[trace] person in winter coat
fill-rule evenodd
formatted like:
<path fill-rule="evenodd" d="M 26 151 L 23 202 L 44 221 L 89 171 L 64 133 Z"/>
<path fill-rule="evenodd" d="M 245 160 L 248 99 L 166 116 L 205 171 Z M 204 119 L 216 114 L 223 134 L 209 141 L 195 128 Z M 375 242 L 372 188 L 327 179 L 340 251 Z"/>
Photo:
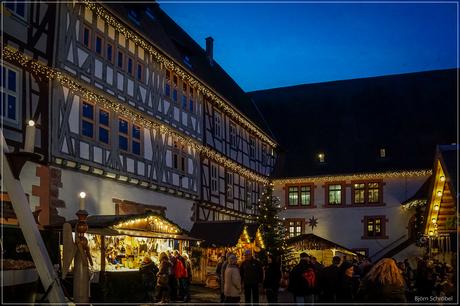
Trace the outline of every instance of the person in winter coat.
<path fill-rule="evenodd" d="M 276 304 L 278 301 L 278 293 L 280 284 L 281 276 L 281 267 L 279 261 L 273 255 L 269 254 L 268 257 L 268 264 L 265 270 L 265 277 L 263 282 L 263 286 L 265 290 L 266 297 L 269 304 Z"/>
<path fill-rule="evenodd" d="M 216 267 L 216 275 L 218 280 L 220 291 L 220 302 L 223 303 L 225 298 L 223 291 L 223 284 L 222 269 L 226 260 L 226 256 L 224 255 L 220 256 L 220 257 Z"/>
<path fill-rule="evenodd" d="M 151 259 L 150 257 L 144 257 L 143 261 L 140 266 L 139 271 L 141 275 L 142 282 L 144 289 L 144 301 L 150 302 L 154 302 L 155 289 L 157 280 L 156 275 L 158 273 L 159 269 Z"/>
<path fill-rule="evenodd" d="M 318 278 L 319 294 L 320 302 L 332 302 L 332 303 L 336 302 L 337 288 L 339 283 L 340 275 L 340 271 L 339 266 L 341 262 L 341 258 L 338 256 L 334 256 L 332 260 L 332 264 L 318 272 Z"/>
<path fill-rule="evenodd" d="M 306 253 L 301 253 L 299 262 L 292 270 L 290 274 L 289 281 L 289 285 L 288 290 L 293 293 L 295 301 L 297 305 L 303 305 L 307 303 L 314 303 L 314 295 L 316 291 L 316 274 L 313 267 L 310 262 L 309 255 Z"/>
<path fill-rule="evenodd" d="M 237 259 L 235 255 L 231 254 L 228 258 L 228 263 L 224 273 L 224 287 L 225 303 L 239 303 L 240 299 L 241 291 L 241 281 L 240 272 L 237 265 Z"/>
<path fill-rule="evenodd" d="M 245 259 L 242 263 L 240 268 L 241 278 L 243 282 L 244 286 L 244 290 L 245 302 L 249 304 L 254 303 L 256 304 L 259 303 L 259 284 L 262 283 L 263 277 L 263 271 L 262 266 L 259 261 L 253 258 L 250 250 L 245 250 Z"/>
<path fill-rule="evenodd" d="M 167 303 L 169 301 L 170 277 L 171 273 L 172 265 L 169 259 L 169 256 L 163 251 L 160 255 L 160 260 L 159 271 L 157 275 L 157 283 L 158 291 L 157 300 L 163 303 Z"/>
<path fill-rule="evenodd" d="M 336 298 L 336 301 L 342 303 L 349 303 L 353 302 L 355 298 L 354 293 L 356 290 L 357 285 L 353 279 L 354 267 L 352 263 L 348 261 L 344 261 L 339 268 L 339 279 Z"/>
<path fill-rule="evenodd" d="M 384 258 L 374 265 L 362 281 L 358 293 L 357 300 L 360 302 L 368 302 L 372 303 L 376 302 L 381 303 L 405 303 L 406 301 L 404 286 L 405 288 L 404 279 L 397 266 L 394 260 L 389 258 Z"/>
<path fill-rule="evenodd" d="M 192 269 L 191 262 L 187 254 L 184 254 L 183 256 L 186 270 L 187 272 L 187 278 L 185 279 L 184 286 L 184 302 L 190 302 L 191 297 L 190 294 L 190 286 L 192 279 Z"/>

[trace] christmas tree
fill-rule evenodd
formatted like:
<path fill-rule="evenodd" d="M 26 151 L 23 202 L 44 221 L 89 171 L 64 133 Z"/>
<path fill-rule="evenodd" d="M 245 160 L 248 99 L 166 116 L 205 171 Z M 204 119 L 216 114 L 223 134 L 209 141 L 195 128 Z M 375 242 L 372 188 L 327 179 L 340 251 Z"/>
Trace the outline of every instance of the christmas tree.
<path fill-rule="evenodd" d="M 286 248 L 285 241 L 285 228 L 278 215 L 281 210 L 280 199 L 273 195 L 273 183 L 270 183 L 265 186 L 265 189 L 259 201 L 259 212 L 258 221 L 266 249 L 265 250 L 267 253 L 272 254 L 276 257 L 280 258 L 283 255 Z"/>

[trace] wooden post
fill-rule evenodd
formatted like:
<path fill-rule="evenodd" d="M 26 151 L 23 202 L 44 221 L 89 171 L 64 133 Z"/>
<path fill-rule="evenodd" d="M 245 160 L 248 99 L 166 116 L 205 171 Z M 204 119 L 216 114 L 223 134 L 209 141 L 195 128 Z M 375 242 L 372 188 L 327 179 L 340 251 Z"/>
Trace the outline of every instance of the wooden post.
<path fill-rule="evenodd" d="M 50 303 L 66 304 L 66 300 L 64 295 L 57 275 L 54 270 L 52 263 L 42 238 L 40 234 L 25 193 L 19 180 L 14 177 L 11 167 L 7 159 L 6 153 L 9 153 L 8 146 L 3 135 L 3 130 L 0 130 L 1 140 L 1 147 L 2 153 L 0 163 L 3 169 L 2 176 L 2 181 L 7 191 L 22 231 L 43 286 L 47 291 L 50 287 L 49 296 Z"/>
<path fill-rule="evenodd" d="M 105 243 L 105 236 L 103 235 L 101 235 L 101 269 L 100 273 L 102 274 L 103 273 L 105 272 L 105 255 L 106 257 L 105 248 L 106 248 Z M 100 276 L 101 277 L 103 275 L 100 275 Z"/>
<path fill-rule="evenodd" d="M 84 235 L 88 228 L 86 221 L 88 214 L 86 210 L 78 210 L 76 214 L 78 218 L 78 221 L 76 227 L 76 233 L 75 242 L 77 246 L 77 251 L 74 260 L 74 275 L 73 288 L 74 302 L 78 304 L 82 303 L 89 304 L 89 261 L 88 242 L 86 237 Z"/>

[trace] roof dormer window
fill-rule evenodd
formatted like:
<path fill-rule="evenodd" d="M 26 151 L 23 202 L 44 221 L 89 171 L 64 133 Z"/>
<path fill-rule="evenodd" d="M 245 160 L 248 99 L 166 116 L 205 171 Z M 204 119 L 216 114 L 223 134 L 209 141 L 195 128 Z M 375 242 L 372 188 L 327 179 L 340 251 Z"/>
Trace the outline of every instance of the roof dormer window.
<path fill-rule="evenodd" d="M 379 153 L 380 154 L 380 158 L 385 158 L 386 156 L 386 149 L 384 148 L 380 148 Z"/>

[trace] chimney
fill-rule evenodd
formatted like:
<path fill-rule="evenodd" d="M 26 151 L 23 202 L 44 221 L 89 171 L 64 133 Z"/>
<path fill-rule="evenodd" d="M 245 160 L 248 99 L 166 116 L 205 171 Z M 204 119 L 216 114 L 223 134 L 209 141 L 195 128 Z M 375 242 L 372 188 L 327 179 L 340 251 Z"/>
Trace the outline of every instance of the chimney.
<path fill-rule="evenodd" d="M 211 37 L 207 37 L 206 40 L 206 55 L 211 65 L 213 64 L 213 43 L 214 39 Z"/>

